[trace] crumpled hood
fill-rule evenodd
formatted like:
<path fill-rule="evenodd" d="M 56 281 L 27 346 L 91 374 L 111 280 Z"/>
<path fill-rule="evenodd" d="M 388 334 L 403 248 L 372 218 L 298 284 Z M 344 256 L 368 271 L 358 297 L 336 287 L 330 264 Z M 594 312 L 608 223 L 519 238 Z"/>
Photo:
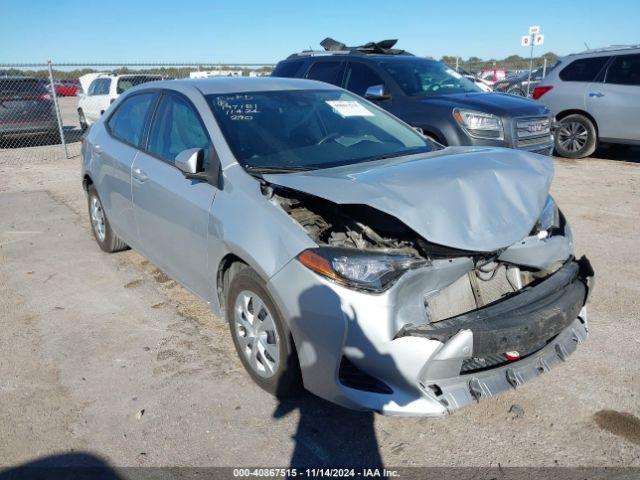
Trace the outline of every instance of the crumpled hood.
<path fill-rule="evenodd" d="M 545 203 L 553 176 L 553 162 L 549 157 L 508 149 L 453 147 L 431 153 L 299 173 L 264 175 L 265 181 L 298 190 L 340 204 L 365 204 L 394 216 L 427 240 L 433 243 L 459 249 L 482 252 L 490 252 L 509 246 L 527 236 L 535 224 Z"/>

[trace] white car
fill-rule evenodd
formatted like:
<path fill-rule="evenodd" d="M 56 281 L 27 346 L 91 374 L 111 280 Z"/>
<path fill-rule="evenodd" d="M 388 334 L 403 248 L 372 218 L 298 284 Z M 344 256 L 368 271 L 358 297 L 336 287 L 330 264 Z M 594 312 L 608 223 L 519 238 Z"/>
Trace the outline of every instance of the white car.
<path fill-rule="evenodd" d="M 82 91 L 79 96 L 78 109 L 78 115 L 80 127 L 84 130 L 98 120 L 102 114 L 116 99 L 121 94 L 128 89 L 143 83 L 159 80 L 162 80 L 162 76 L 158 75 L 138 74 L 128 74 L 90 73 L 79 78 L 82 87 Z"/>

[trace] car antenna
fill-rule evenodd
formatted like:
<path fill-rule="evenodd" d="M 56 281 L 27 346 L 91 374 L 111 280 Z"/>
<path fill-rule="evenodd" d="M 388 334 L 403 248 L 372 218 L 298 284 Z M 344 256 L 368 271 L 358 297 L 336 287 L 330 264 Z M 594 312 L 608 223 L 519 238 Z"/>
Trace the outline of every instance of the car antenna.
<path fill-rule="evenodd" d="M 587 50 L 591 50 L 590 49 L 587 43 L 585 42 L 583 42 Z"/>

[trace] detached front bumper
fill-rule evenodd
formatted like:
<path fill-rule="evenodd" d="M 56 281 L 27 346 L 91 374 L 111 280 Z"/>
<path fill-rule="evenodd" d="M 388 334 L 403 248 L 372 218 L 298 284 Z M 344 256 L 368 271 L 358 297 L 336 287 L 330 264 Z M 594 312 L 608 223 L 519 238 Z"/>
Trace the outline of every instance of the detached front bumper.
<path fill-rule="evenodd" d="M 268 286 L 289 324 L 298 351 L 305 387 L 319 396 L 349 408 L 372 410 L 391 415 L 443 415 L 468 404 L 518 386 L 565 360 L 587 336 L 586 300 L 592 287 L 593 273 L 588 261 L 584 258 L 579 261 L 570 260 L 559 270 L 542 281 L 492 305 L 446 320 L 429 324 L 421 301 L 410 304 L 410 298 L 419 298 L 426 288 L 438 288 L 437 282 L 450 282 L 468 267 L 464 259 L 445 264 L 440 271 L 408 273 L 386 293 L 375 295 L 350 290 L 319 277 L 294 260 L 271 279 Z M 520 360 L 511 361 L 503 355 L 508 352 L 520 355 Z"/>

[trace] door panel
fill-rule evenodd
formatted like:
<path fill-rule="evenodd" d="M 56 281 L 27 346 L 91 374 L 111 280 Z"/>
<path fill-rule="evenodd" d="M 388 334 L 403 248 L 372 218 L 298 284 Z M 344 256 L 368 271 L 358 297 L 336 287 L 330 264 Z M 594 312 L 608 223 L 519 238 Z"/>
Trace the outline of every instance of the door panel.
<path fill-rule="evenodd" d="M 173 166 L 148 154 L 141 152 L 135 158 L 132 170 L 132 187 L 139 248 L 145 256 L 169 275 L 204 299 L 209 297 L 210 277 L 206 269 L 207 257 L 207 233 L 209 218 L 209 211 L 217 189 L 205 182 L 186 179 L 183 173 Z"/>
<path fill-rule="evenodd" d="M 638 120 L 640 116 L 640 54 L 615 55 L 608 65 L 605 74 L 604 83 L 591 83 L 587 89 L 585 99 L 588 111 L 594 116 L 598 125 L 600 137 L 612 139 L 631 140 L 640 140 L 640 132 L 638 126 Z"/>
<path fill-rule="evenodd" d="M 605 84 L 590 84 L 585 94 L 585 98 L 588 112 L 592 114 L 598 125 L 600 137 L 615 139 L 640 140 L 640 130 L 639 126 L 640 112 L 640 86 Z"/>
<path fill-rule="evenodd" d="M 164 92 L 159 102 L 149 132 L 147 146 L 148 152 L 139 152 L 132 167 L 132 185 L 135 216 L 138 231 L 139 247 L 146 256 L 172 277 L 204 299 L 210 299 L 211 275 L 207 268 L 207 237 L 210 208 L 217 190 L 207 182 L 187 179 L 181 171 L 173 165 L 177 154 L 186 149 L 201 148 L 207 153 L 211 147 L 211 142 L 197 110 L 187 98 L 176 93 Z"/>

